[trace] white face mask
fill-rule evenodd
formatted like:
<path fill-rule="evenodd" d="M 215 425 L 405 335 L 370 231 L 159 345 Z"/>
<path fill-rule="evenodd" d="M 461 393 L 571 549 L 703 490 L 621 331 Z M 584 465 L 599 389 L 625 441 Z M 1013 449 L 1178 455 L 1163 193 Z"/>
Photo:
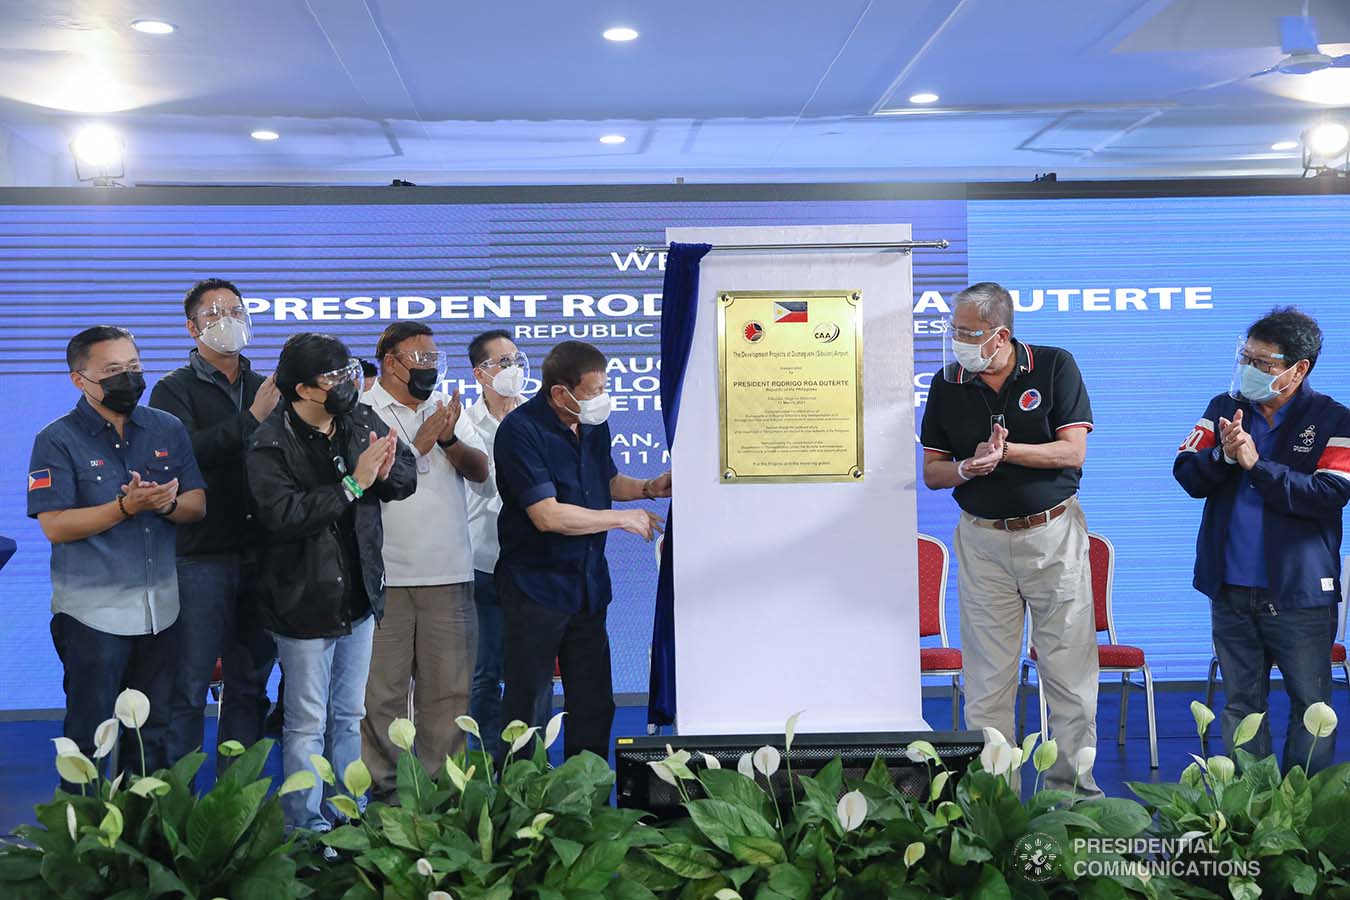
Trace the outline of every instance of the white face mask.
<path fill-rule="evenodd" d="M 247 321 L 226 316 L 202 329 L 198 334 L 203 344 L 220 353 L 237 353 L 247 345 L 251 337 L 251 328 Z"/>
<path fill-rule="evenodd" d="M 515 397 L 520 395 L 524 389 L 525 373 L 523 368 L 516 366 L 511 366 L 501 369 L 493 375 L 491 386 L 493 391 L 504 397 Z"/>
<path fill-rule="evenodd" d="M 607 421 L 612 409 L 612 397 L 606 392 L 587 400 L 578 400 L 571 392 L 567 391 L 569 397 L 578 404 L 579 410 L 577 414 L 580 422 L 589 425 L 600 425 Z"/>
<path fill-rule="evenodd" d="M 958 363 L 969 372 L 978 374 L 988 369 L 993 360 L 993 356 L 985 357 L 982 354 L 983 347 L 996 338 L 998 333 L 996 329 L 994 335 L 979 344 L 971 344 L 955 340 L 951 341 L 952 349 Z"/>

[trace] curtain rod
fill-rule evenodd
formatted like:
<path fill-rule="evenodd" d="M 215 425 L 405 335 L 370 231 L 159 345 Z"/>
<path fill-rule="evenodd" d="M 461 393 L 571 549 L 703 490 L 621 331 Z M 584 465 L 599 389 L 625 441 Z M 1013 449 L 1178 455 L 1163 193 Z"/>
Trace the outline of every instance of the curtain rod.
<path fill-rule="evenodd" d="M 814 250 L 821 249 L 873 249 L 884 250 L 889 249 L 900 250 L 907 253 L 915 249 L 947 249 L 950 242 L 944 239 L 939 240 L 884 242 L 835 242 L 779 244 L 739 244 L 713 245 L 712 251 Z M 640 253 L 653 252 L 668 252 L 668 246 L 654 246 L 640 245 L 634 248 L 634 252 Z"/>

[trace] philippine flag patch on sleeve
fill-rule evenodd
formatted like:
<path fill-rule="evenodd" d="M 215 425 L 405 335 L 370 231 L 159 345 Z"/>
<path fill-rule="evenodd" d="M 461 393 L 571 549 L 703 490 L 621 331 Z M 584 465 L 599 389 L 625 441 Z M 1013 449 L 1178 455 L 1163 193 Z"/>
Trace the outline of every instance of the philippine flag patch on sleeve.
<path fill-rule="evenodd" d="M 28 478 L 28 491 L 49 488 L 52 486 L 52 481 L 50 469 L 41 469 L 29 473 Z"/>

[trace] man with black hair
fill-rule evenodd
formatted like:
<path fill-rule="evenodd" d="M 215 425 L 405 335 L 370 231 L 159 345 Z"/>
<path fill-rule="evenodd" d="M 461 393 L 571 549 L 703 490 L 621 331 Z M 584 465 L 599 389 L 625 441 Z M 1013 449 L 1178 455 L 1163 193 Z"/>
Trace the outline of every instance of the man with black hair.
<path fill-rule="evenodd" d="M 1252 324 L 1238 347 L 1230 390 L 1213 398 L 1180 450 L 1172 468 L 1176 479 L 1191 497 L 1206 500 L 1197 542 L 1194 587 L 1210 599 L 1213 642 L 1222 673 L 1226 700 L 1220 717 L 1224 739 L 1235 756 L 1234 735 L 1245 716 L 1268 710 L 1271 663 L 1279 666 L 1290 705 L 1282 768 L 1308 764 L 1310 774 L 1332 764 L 1336 734 L 1314 740 L 1301 721 L 1308 706 L 1331 697 L 1331 658 L 1340 588 L 1342 512 L 1350 497 L 1350 410 L 1307 384 L 1322 348 L 1322 333 L 1314 319 L 1292 307 L 1277 308 Z M 1263 718 L 1258 735 L 1244 747 L 1259 759 L 1273 752 L 1268 720 Z"/>
<path fill-rule="evenodd" d="M 410 687 L 418 725 L 417 754 L 433 777 L 446 758 L 464 749 L 465 736 L 454 720 L 468 711 L 477 640 L 477 622 L 473 592 L 473 568 L 467 515 L 466 482 L 480 482 L 488 476 L 488 461 L 482 450 L 456 437 L 455 426 L 462 412 L 458 392 L 447 398 L 435 393 L 445 374 L 446 362 L 427 324 L 403 320 L 387 326 L 375 349 L 382 375 L 363 400 L 412 449 L 417 469 L 417 490 L 410 498 L 382 504 L 384 531 L 383 554 L 387 585 L 385 616 L 374 639 L 362 727 L 362 755 L 373 778 L 373 797 L 384 800 L 395 795 L 399 749 L 388 736 L 389 724 L 408 712 Z"/>
<path fill-rule="evenodd" d="M 501 552 L 495 573 L 503 611 L 505 645 L 503 719 L 542 727 L 550 714 L 555 657 L 560 668 L 566 699 L 565 756 L 589 751 L 606 758 L 614 712 L 610 652 L 605 620 L 612 588 L 605 554 L 606 532 L 618 528 L 651 541 L 663 520 L 645 509 L 612 510 L 612 503 L 670 497 L 670 472 L 645 481 L 620 474 L 612 458 L 605 357 L 595 346 L 570 340 L 556 346 L 545 360 L 540 392 L 501 421 L 493 450 L 502 505 L 498 526 Z"/>
<path fill-rule="evenodd" d="M 170 727 L 170 753 L 176 760 L 203 743 L 203 704 L 218 658 L 225 683 L 218 725 L 217 744 L 233 739 L 248 747 L 262 738 L 268 709 L 266 685 L 275 660 L 275 646 L 261 624 L 255 594 L 257 530 L 247 500 L 244 467 L 245 442 L 274 409 L 279 397 L 274 378 L 254 372 L 242 351 L 252 338 L 251 319 L 236 285 L 216 277 L 195 283 L 184 296 L 185 328 L 196 344 L 185 365 L 160 378 L 151 394 L 150 405 L 176 416 L 186 427 L 211 500 L 205 520 L 179 529 L 177 553 L 181 625 Z M 216 771 L 222 771 L 229 759 L 217 754 Z"/>
<path fill-rule="evenodd" d="M 483 482 L 470 485 L 468 515 L 474 567 L 474 598 L 478 620 L 478 642 L 469 714 L 478 722 L 484 749 L 495 757 L 501 756 L 501 713 L 503 645 L 503 623 L 494 574 L 499 554 L 498 517 L 502 506 L 493 469 Z M 468 347 L 468 357 L 480 390 L 480 400 L 464 410 L 455 434 L 482 447 L 491 463 L 498 428 L 504 417 L 521 404 L 530 372 L 528 356 L 516 346 L 507 330 L 493 328 L 474 337 Z"/>
<path fill-rule="evenodd" d="M 262 530 L 258 584 L 264 623 L 275 638 L 287 682 L 282 751 L 285 777 L 311 768 L 311 755 L 326 755 L 337 773 L 361 757 L 360 731 L 374 626 L 383 614 L 385 595 L 381 504 L 409 497 L 416 489 L 416 467 L 411 453 L 360 398 L 362 368 L 338 338 L 304 332 L 291 337 L 282 348 L 275 376 L 283 401 L 253 435 L 246 456 L 249 487 Z M 332 827 L 322 811 L 323 784 L 282 798 L 287 825 L 321 831 Z"/>
<path fill-rule="evenodd" d="M 44 427 L 34 441 L 27 489 L 28 511 L 51 542 L 52 640 L 63 664 L 66 711 L 63 733 L 92 757 L 95 729 L 112 714 L 117 695 L 126 687 L 140 690 L 150 701 L 149 719 L 141 730 L 146 765 L 151 771 L 171 764 L 168 734 L 180 590 L 173 563 L 177 527 L 201 520 L 206 510 L 205 486 L 183 425 L 171 415 L 138 404 L 146 385 L 139 353 L 131 333 L 111 325 L 82 330 L 67 345 L 70 381 L 82 394 L 74 410 Z M 124 767 L 140 757 L 134 736 L 121 759 Z"/>

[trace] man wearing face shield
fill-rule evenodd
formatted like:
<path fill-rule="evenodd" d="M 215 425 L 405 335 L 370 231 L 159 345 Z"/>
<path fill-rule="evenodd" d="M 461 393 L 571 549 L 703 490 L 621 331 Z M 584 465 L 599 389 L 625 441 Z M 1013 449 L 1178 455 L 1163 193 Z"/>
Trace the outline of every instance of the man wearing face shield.
<path fill-rule="evenodd" d="M 125 688 L 137 688 L 150 699 L 150 717 L 141 731 L 145 764 L 152 770 L 172 764 L 168 730 L 176 644 L 184 629 L 179 623 L 180 589 L 173 562 L 177 528 L 201 520 L 206 510 L 205 486 L 183 424 L 171 415 L 138 404 L 146 385 L 138 349 L 129 331 L 113 326 L 97 326 L 78 333 L 66 347 L 71 382 L 81 395 L 75 409 L 43 428 L 34 441 L 27 491 L 28 511 L 51 542 L 52 639 L 63 666 L 66 710 L 63 734 L 76 742 L 86 756 L 93 757 L 95 729 L 111 714 L 117 695 Z M 124 767 L 141 758 L 135 735 L 120 757 Z"/>
<path fill-rule="evenodd" d="M 614 510 L 611 503 L 670 497 L 670 472 L 645 480 L 620 474 L 612 458 L 605 357 L 596 347 L 569 340 L 556 346 L 544 361 L 541 391 L 504 418 L 497 429 L 494 450 L 497 483 L 502 503 L 498 524 L 500 552 L 495 574 L 503 613 L 505 689 L 501 716 L 504 721 L 521 720 L 532 726 L 545 726 L 551 711 L 554 660 L 560 667 L 566 701 L 564 754 L 569 757 L 588 750 L 604 758 L 608 754 L 614 707 L 606 617 L 612 587 L 605 555 L 606 534 L 617 528 L 651 541 L 663 522 L 647 509 Z"/>
<path fill-rule="evenodd" d="M 1050 714 L 1050 729 L 1060 748 L 1059 759 L 1046 775 L 1049 787 L 1100 794 L 1090 772 L 1078 776 L 1070 762 L 1081 749 L 1096 746 L 1098 660 L 1085 517 L 1077 498 L 1092 415 L 1087 392 L 1073 355 L 1060 348 L 1030 345 L 1013 338 L 1013 304 L 1010 294 L 998 284 L 984 281 L 962 291 L 954 298 L 942 376 L 933 379 L 921 426 L 925 484 L 932 489 L 951 489 L 961 510 L 953 542 L 958 568 L 960 623 L 966 697 L 965 716 L 967 728 L 991 727 L 1012 739 L 1018 668 L 1025 614 L 1031 613 L 1031 637 Z"/>
<path fill-rule="evenodd" d="M 478 619 L 478 643 L 469 714 L 477 721 L 486 751 L 495 757 L 501 757 L 502 633 L 502 612 L 493 575 L 500 551 L 497 530 L 501 503 L 493 467 L 484 482 L 471 484 L 468 507 L 474 569 L 474 598 Z M 468 357 L 480 389 L 480 400 L 464 411 L 455 432 L 462 440 L 472 441 L 483 448 L 491 464 L 498 428 L 503 418 L 523 402 L 523 393 L 530 373 L 528 356 L 519 350 L 506 330 L 494 329 L 476 336 L 469 344 Z"/>
<path fill-rule="evenodd" d="M 1214 397 L 1179 451 L 1172 472 L 1189 496 L 1206 501 L 1197 542 L 1194 587 L 1210 599 L 1213 642 L 1222 673 L 1225 701 L 1220 723 L 1231 754 L 1236 729 L 1246 715 L 1267 711 L 1271 663 L 1279 667 L 1291 707 L 1282 759 L 1284 770 L 1308 764 L 1310 774 L 1333 763 L 1335 734 L 1314 741 L 1301 722 L 1308 705 L 1331 700 L 1331 658 L 1339 598 L 1343 509 L 1350 498 L 1350 409 L 1311 388 L 1307 380 L 1320 354 L 1323 335 L 1314 319 L 1289 306 L 1275 309 L 1252 325 L 1239 345 L 1230 391 Z M 1268 720 L 1263 719 L 1257 737 L 1244 747 L 1259 759 L 1273 752 Z"/>
<path fill-rule="evenodd" d="M 389 724 L 408 713 L 410 680 L 418 727 L 417 752 L 432 777 L 447 757 L 464 749 L 465 736 L 454 719 L 467 713 L 478 638 L 465 482 L 480 482 L 488 476 L 488 460 L 483 451 L 456 437 L 455 427 L 462 414 L 458 391 L 449 397 L 435 393 L 445 374 L 445 361 L 428 326 L 413 320 L 388 325 L 375 349 L 382 375 L 363 400 L 414 452 L 417 470 L 417 491 L 409 498 L 381 505 L 384 530 L 383 555 L 387 586 L 385 616 L 374 639 L 366 696 L 366 716 L 362 724 L 362 755 L 373 778 L 372 797 L 383 800 L 395 795 L 399 750 L 388 737 Z"/>
<path fill-rule="evenodd" d="M 237 288 L 228 281 L 212 278 L 194 284 L 184 296 L 185 327 L 195 343 L 187 364 L 160 378 L 151 394 L 150 405 L 176 416 L 187 429 L 211 500 L 205 520 L 179 529 L 177 555 L 182 627 L 180 634 L 170 727 L 172 755 L 177 759 L 203 744 L 203 705 L 217 659 L 221 660 L 225 702 L 221 703 L 217 743 L 233 739 L 248 747 L 262 738 L 268 707 L 266 686 L 275 658 L 275 646 L 261 624 L 255 593 L 257 527 L 247 500 L 244 467 L 245 442 L 275 408 L 279 395 L 272 377 L 256 373 L 242 351 L 251 339 L 251 318 Z M 217 771 L 223 770 L 229 758 L 217 755 Z"/>
<path fill-rule="evenodd" d="M 362 756 L 360 731 L 375 622 L 382 618 L 385 601 L 382 505 L 410 497 L 416 488 L 416 464 L 411 452 L 368 406 L 360 403 L 362 368 L 338 338 L 304 332 L 290 338 L 282 349 L 275 376 L 283 402 L 253 434 L 246 456 L 249 487 L 262 530 L 258 580 L 264 623 L 276 640 L 287 683 L 283 731 L 283 768 L 286 776 L 311 769 L 311 754 L 326 756 L 338 773 Z M 323 831 L 331 826 L 324 813 L 321 782 L 312 789 L 289 794 L 282 800 L 287 826 Z"/>

